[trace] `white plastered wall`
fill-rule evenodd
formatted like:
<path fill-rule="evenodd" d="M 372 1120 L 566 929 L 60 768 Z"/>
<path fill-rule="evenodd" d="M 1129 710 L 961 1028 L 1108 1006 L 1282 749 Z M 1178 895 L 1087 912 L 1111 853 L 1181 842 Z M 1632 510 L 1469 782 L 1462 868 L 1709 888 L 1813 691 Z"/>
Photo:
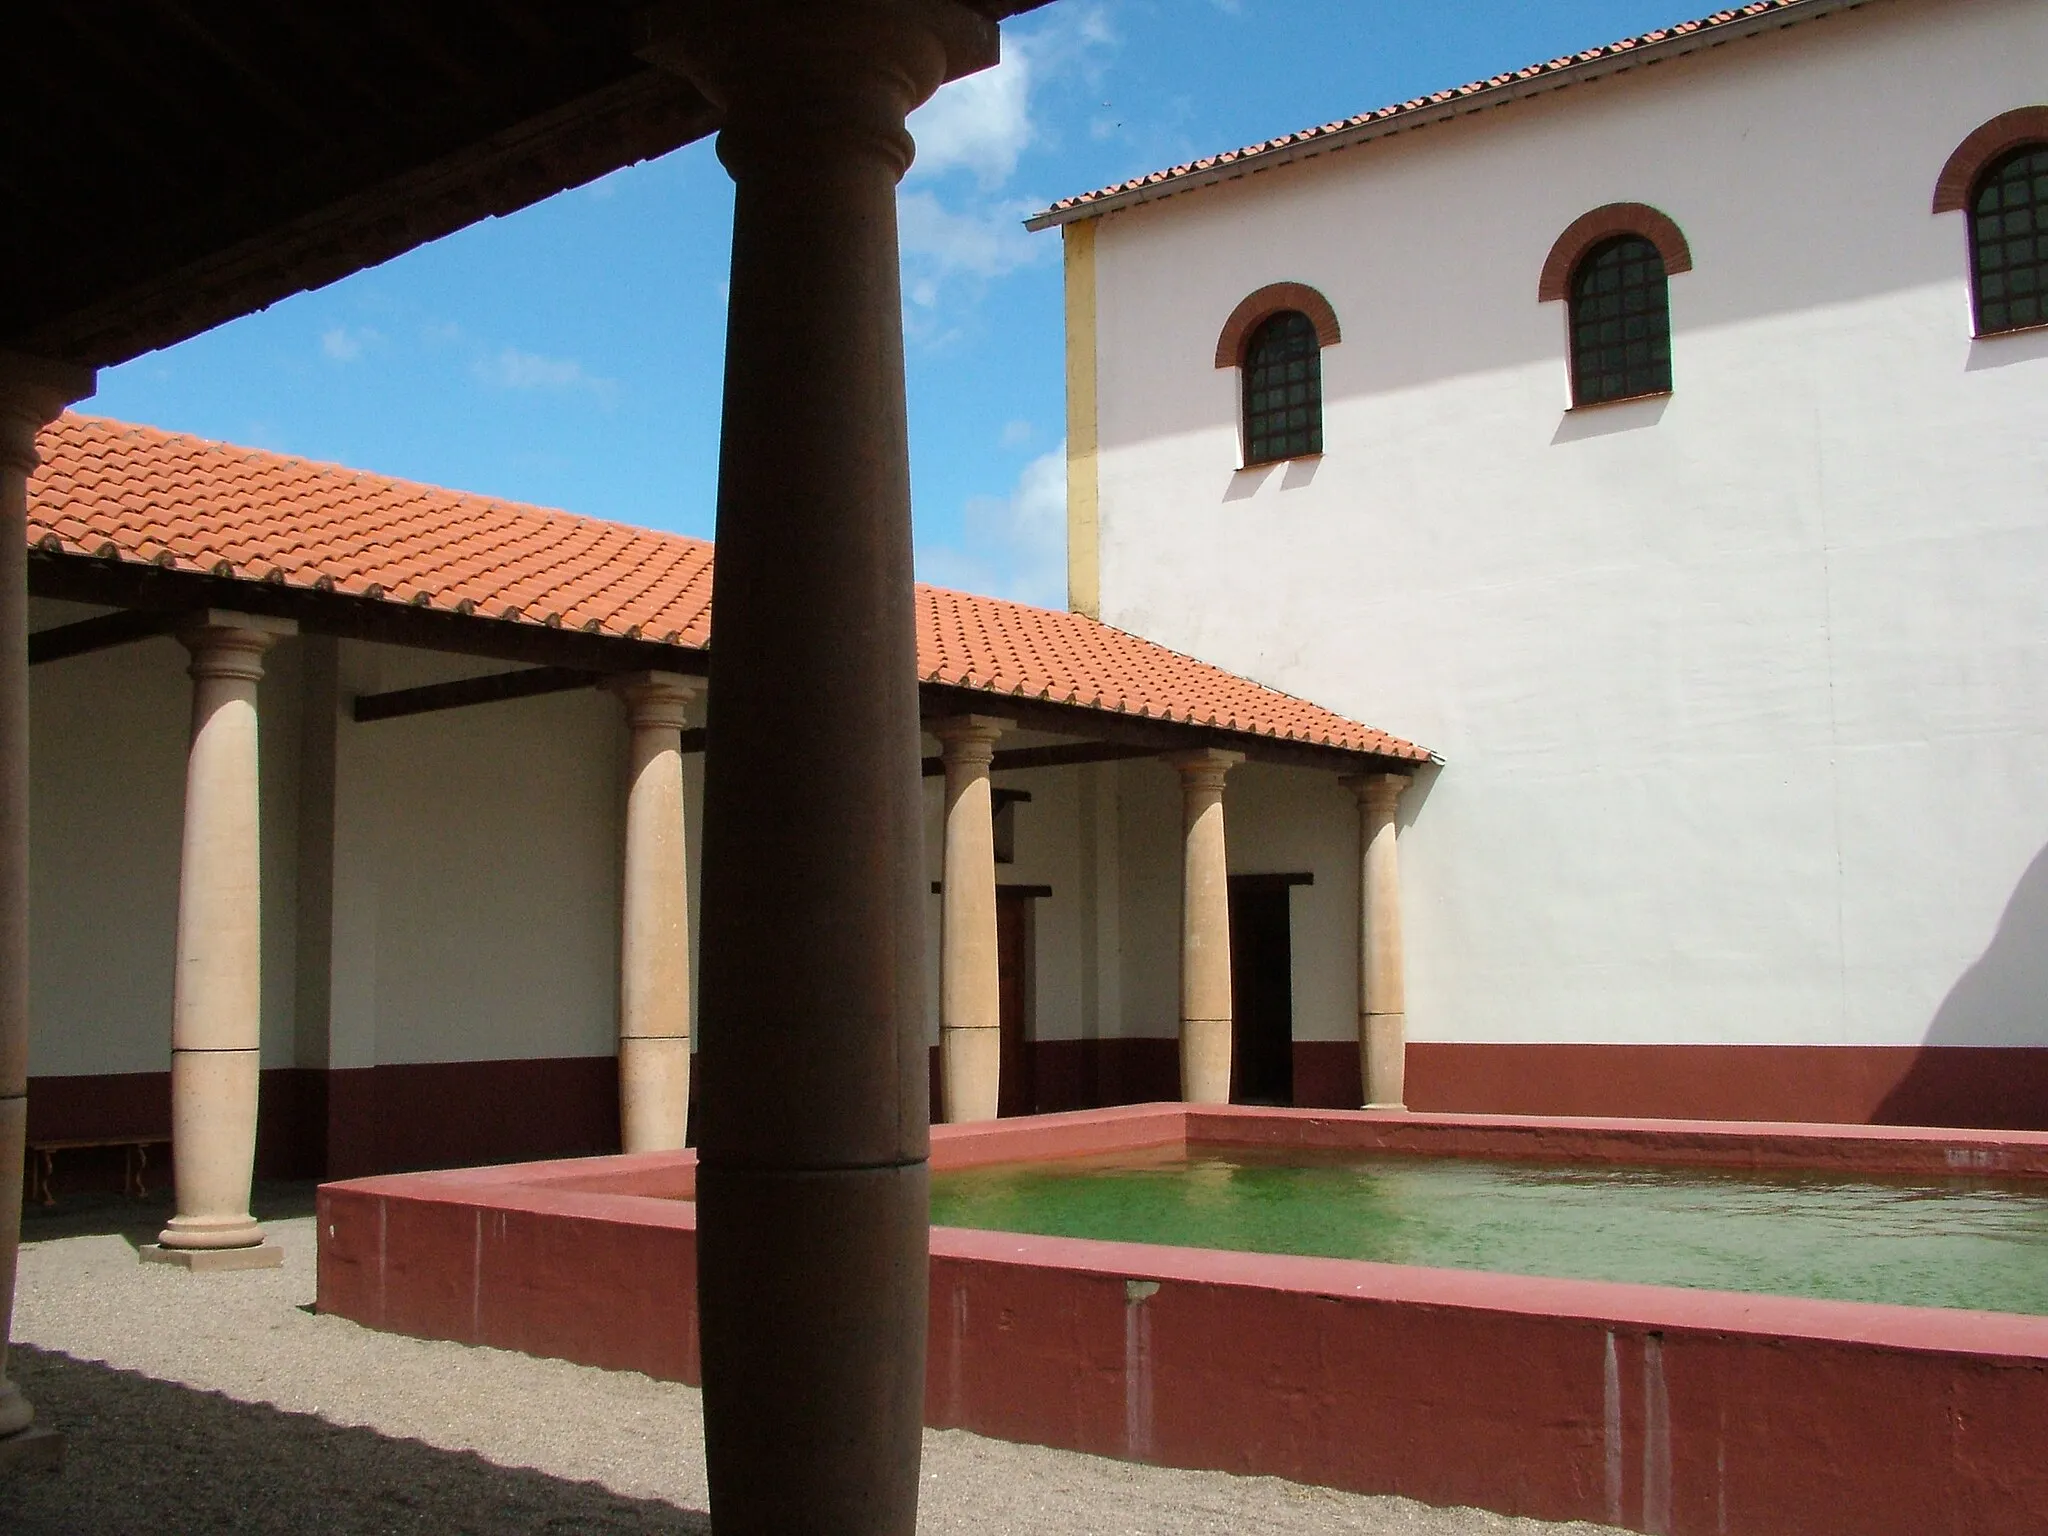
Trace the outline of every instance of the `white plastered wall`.
<path fill-rule="evenodd" d="M 621 705 L 592 689 L 362 724 L 340 720 L 336 752 L 333 977 L 327 1064 L 339 1068 L 389 1064 L 606 1055 L 615 1051 L 624 729 Z M 346 642 L 339 656 L 342 698 L 505 670 L 504 665 Z M 701 774 L 686 773 L 692 817 Z"/>
<path fill-rule="evenodd" d="M 1312 882 L 1293 887 L 1289 894 L 1293 1035 L 1299 1041 L 1355 1041 L 1358 1027 L 1357 958 L 1359 907 L 1358 811 L 1354 794 L 1340 785 L 1336 774 L 1248 763 L 1233 769 L 1227 778 L 1225 803 L 1228 858 L 1231 874 L 1308 874 Z"/>
<path fill-rule="evenodd" d="M 1410 1036 L 1444 1040 L 2048 1044 L 2048 432 L 2048 337 L 1971 341 L 1961 217 L 1928 213 L 1936 175 L 1962 137 L 1996 113 L 2047 98 L 2048 8 L 2026 0 L 1884 0 L 1830 19 L 1103 218 L 1098 247 L 1103 618 L 1436 748 L 1449 764 L 1403 807 Z M 1680 223 L 1697 267 L 1671 281 L 1676 391 L 1668 401 L 1567 412 L 1563 306 L 1535 301 L 1537 274 L 1556 235 L 1586 210 L 1617 199 L 1650 202 Z M 1319 461 L 1238 472 L 1235 374 L 1212 367 L 1217 331 L 1244 293 L 1288 278 L 1315 284 L 1338 310 L 1345 340 L 1324 352 L 1327 454 Z M 1135 811 L 1161 770 L 1126 768 L 1125 849 L 1157 862 L 1158 816 Z M 1127 943 L 1157 947 L 1172 913 L 1126 866 Z M 1125 1013 L 1134 1032 L 1157 1033 L 1171 1003 L 1149 965 L 1131 967 Z"/>

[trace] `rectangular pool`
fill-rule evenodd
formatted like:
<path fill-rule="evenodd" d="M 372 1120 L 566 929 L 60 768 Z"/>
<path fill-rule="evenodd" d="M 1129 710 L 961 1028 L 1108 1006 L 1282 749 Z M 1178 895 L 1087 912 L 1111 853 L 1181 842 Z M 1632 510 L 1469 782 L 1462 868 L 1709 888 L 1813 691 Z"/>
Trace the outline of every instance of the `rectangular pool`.
<path fill-rule="evenodd" d="M 1797 1170 L 1718 1171 L 1643 1165 L 1583 1165 L 1370 1153 L 1156 1147 L 1112 1154 L 953 1169 L 933 1177 L 932 1222 L 937 1226 L 1830 1299 L 2048 1315 L 2048 1184 L 1965 1175 L 1933 1179 L 1857 1177 Z"/>
<path fill-rule="evenodd" d="M 2039 1536 L 2048 1529 L 2048 1307 L 2042 1300 L 2048 1134 L 1908 1128 L 1395 1114 L 1150 1105 L 934 1129 L 925 1405 L 928 1424 L 1140 1461 L 1265 1475 L 1556 1520 L 1591 1519 L 1657 1536 Z M 320 1190 L 319 1307 L 367 1325 L 697 1382 L 695 1159 L 684 1151 L 354 1180 Z"/>

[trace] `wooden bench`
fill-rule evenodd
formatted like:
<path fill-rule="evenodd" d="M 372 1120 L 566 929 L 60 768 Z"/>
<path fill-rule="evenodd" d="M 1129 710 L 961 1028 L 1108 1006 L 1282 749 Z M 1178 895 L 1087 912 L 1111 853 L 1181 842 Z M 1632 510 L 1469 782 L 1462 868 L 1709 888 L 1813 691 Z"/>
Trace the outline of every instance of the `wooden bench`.
<path fill-rule="evenodd" d="M 148 1195 L 147 1177 L 150 1149 L 170 1146 L 171 1136 L 165 1134 L 33 1139 L 28 1142 L 30 1186 L 31 1197 L 45 1207 L 57 1204 L 53 1191 L 53 1179 L 57 1155 L 65 1151 L 113 1147 L 125 1148 L 124 1193 L 138 1198 Z"/>

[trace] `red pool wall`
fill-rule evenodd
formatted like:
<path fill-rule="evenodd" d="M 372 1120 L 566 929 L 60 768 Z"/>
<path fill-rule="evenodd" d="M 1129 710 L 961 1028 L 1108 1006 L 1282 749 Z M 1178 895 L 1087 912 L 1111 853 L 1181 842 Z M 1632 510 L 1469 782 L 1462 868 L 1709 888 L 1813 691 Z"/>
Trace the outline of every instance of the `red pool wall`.
<path fill-rule="evenodd" d="M 2048 1320 L 935 1229 L 933 1236 L 927 1422 L 1128 1459 L 1250 1473 L 1557 1519 L 1599 1519 L 1664 1536 L 1999 1536 L 2048 1530 Z M 686 1154 L 369 1179 L 321 1190 L 319 1307 L 370 1325 L 695 1381 L 694 1214 L 689 1195 L 695 1169 Z M 935 1162 L 946 1165 L 1174 1142 L 1352 1140 L 1529 1156 L 1640 1156 L 1660 1128 L 1622 1123 L 1456 1120 L 1143 1107 L 935 1132 Z M 1835 1167 L 2048 1169 L 2048 1137 L 1846 1132 Z M 1813 1127 L 1670 1127 L 1671 1161 L 1770 1166 L 1806 1152 Z"/>

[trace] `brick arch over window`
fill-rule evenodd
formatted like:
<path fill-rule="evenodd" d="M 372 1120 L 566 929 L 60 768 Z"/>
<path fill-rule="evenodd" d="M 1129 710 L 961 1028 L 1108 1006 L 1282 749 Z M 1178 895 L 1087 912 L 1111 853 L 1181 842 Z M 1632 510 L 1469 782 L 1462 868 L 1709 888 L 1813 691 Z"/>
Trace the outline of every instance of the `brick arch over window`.
<path fill-rule="evenodd" d="M 1572 275 L 1584 257 L 1595 247 L 1619 235 L 1636 235 L 1650 242 L 1662 257 L 1667 277 L 1694 269 L 1687 240 L 1675 222 L 1658 210 L 1645 204 L 1622 202 L 1598 207 L 1575 220 L 1558 238 L 1544 264 L 1539 280 L 1538 301 L 1547 302 L 1568 298 Z"/>
<path fill-rule="evenodd" d="M 1966 137 L 1949 158 L 1936 182 L 1932 211 L 1937 214 L 1965 210 L 1984 171 L 2006 153 L 2032 142 L 2048 142 L 2048 105 L 2036 105 L 2011 110 L 1991 119 Z"/>
<path fill-rule="evenodd" d="M 1336 311 L 1317 289 L 1294 281 L 1268 284 L 1246 297 L 1232 312 L 1223 329 L 1217 345 L 1215 365 L 1218 369 L 1238 367 L 1242 362 L 1247 341 L 1254 330 L 1273 315 L 1287 311 L 1297 311 L 1307 316 L 1314 328 L 1319 345 L 1325 348 L 1342 340 Z"/>

